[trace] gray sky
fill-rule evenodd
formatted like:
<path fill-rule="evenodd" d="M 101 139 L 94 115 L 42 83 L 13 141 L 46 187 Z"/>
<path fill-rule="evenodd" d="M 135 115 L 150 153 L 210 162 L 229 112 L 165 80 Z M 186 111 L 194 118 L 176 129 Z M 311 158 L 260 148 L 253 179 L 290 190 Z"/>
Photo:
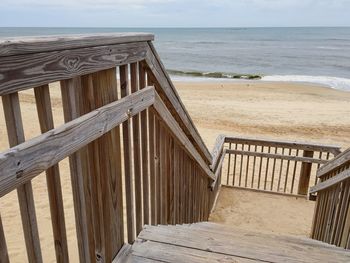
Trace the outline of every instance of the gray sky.
<path fill-rule="evenodd" d="M 194 0 L 67 0 L 0 0 L 0 26 L 14 26 L 97 27 L 248 27 L 271 26 L 350 26 L 350 0 L 227 0 L 210 0 L 204 1 Z"/>

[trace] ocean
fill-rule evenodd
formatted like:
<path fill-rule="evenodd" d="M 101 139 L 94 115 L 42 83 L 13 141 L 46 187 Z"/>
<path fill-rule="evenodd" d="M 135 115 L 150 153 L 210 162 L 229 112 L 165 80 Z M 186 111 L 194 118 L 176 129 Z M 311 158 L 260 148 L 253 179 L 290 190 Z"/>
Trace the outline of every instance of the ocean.
<path fill-rule="evenodd" d="M 6 37 L 44 35 L 73 34 L 105 32 L 150 32 L 155 34 L 156 39 L 154 43 L 169 73 L 175 80 L 204 81 L 234 81 L 238 79 L 252 79 L 270 81 L 292 81 L 309 82 L 329 86 L 333 88 L 350 91 L 350 27 L 323 28 L 319 27 L 305 27 L 301 28 L 0 28 L 0 38 Z"/>

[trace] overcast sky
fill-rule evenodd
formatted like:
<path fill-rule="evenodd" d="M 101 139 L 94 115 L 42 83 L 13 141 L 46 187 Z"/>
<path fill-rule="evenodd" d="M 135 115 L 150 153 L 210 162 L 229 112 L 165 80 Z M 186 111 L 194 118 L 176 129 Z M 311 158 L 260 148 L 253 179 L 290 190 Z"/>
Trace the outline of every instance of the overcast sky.
<path fill-rule="evenodd" d="M 95 0 L 0 0 L 0 26 L 14 26 L 97 27 L 248 27 L 271 26 L 350 26 L 350 0 L 206 0 Z"/>

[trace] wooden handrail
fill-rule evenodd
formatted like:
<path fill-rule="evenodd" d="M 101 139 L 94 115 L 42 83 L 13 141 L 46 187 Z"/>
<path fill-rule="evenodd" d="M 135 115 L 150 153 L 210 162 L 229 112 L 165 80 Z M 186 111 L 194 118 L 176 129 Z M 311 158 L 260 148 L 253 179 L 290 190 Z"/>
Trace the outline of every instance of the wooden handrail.
<path fill-rule="evenodd" d="M 73 49 L 77 49 L 91 47 L 130 43 L 152 41 L 154 40 L 154 35 L 147 33 L 94 33 L 96 34 L 60 35 L 56 36 L 54 35 L 50 36 L 26 37 L 16 37 L 4 39 L 0 38 L 0 57 L 38 53 L 53 51 L 57 51 Z"/>
<path fill-rule="evenodd" d="M 29 181 L 47 169 L 104 134 L 128 119 L 154 104 L 155 96 L 154 87 L 148 87 L 129 96 L 90 112 L 59 127 L 51 130 L 47 132 L 10 149 L 0 154 L 0 197 L 15 189 L 19 186 Z"/>
<path fill-rule="evenodd" d="M 320 178 L 336 169 L 341 166 L 350 161 L 350 148 L 335 157 L 331 162 L 329 162 L 320 168 L 317 173 L 317 176 L 320 177 Z"/>
<path fill-rule="evenodd" d="M 226 136 L 225 138 L 225 142 L 234 142 L 238 143 L 258 145 L 262 146 L 279 147 L 298 149 L 302 150 L 317 151 L 328 151 L 334 154 L 334 155 L 338 155 L 341 151 L 339 146 L 312 143 L 308 143 L 296 141 L 282 141 L 278 140 L 258 139 L 241 137 L 233 136 Z"/>
<path fill-rule="evenodd" d="M 235 150 L 226 149 L 226 153 L 231 154 L 243 155 L 260 157 L 269 158 L 273 158 L 285 160 L 298 161 L 306 163 L 315 163 L 324 164 L 328 162 L 329 161 L 312 158 L 306 157 L 291 156 L 279 154 L 264 153 L 254 152 L 247 151 Z"/>
<path fill-rule="evenodd" d="M 310 188 L 310 193 L 314 193 L 325 190 L 348 179 L 349 177 L 350 179 L 350 170 L 345 170 L 336 175 L 337 176 L 332 177 L 329 179 L 319 183 L 315 186 Z"/>

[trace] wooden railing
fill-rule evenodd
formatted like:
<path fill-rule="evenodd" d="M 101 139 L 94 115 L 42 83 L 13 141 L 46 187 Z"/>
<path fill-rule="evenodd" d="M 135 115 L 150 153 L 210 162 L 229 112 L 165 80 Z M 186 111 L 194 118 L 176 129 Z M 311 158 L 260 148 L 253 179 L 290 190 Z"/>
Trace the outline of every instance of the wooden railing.
<path fill-rule="evenodd" d="M 207 220 L 217 194 L 219 183 L 220 166 L 213 162 L 212 154 L 207 149 L 181 101 L 152 44 L 153 34 L 114 34 L 107 35 L 20 39 L 0 42 L 0 88 L 10 148 L 0 154 L 0 198 L 13 191 L 17 191 L 28 262 L 43 262 L 32 186 L 31 181 L 46 171 L 47 186 L 53 233 L 52 242 L 55 248 L 57 262 L 68 262 L 70 249 L 67 243 L 65 215 L 61 182 L 62 174 L 59 164 L 69 156 L 70 174 L 74 204 L 75 224 L 80 262 L 111 262 L 125 242 L 132 243 L 144 224 L 176 224 L 197 222 Z M 41 134 L 25 141 L 19 93 L 24 90 L 34 92 Z M 65 123 L 55 128 L 50 92 L 53 83 L 59 82 Z M 9 262 L 6 240 L 12 236 L 6 236 L 0 219 L 0 250 L 1 262 Z"/>
<path fill-rule="evenodd" d="M 327 163 L 327 161 L 340 153 L 340 148 L 335 146 L 311 144 L 295 142 L 277 141 L 236 137 L 231 137 L 222 135 L 218 139 L 216 146 L 217 151 L 222 151 L 226 156 L 223 167 L 222 182 L 223 185 L 280 193 L 298 195 L 307 195 L 309 188 L 317 183 L 316 170 L 323 164 Z"/>
<path fill-rule="evenodd" d="M 318 240 L 348 249 L 350 249 L 350 149 L 348 149 L 331 161 L 319 169 L 317 173 L 320 182 L 315 186 L 311 188 L 311 193 L 317 193 L 317 198 L 314 215 L 311 237 L 314 239 Z"/>

